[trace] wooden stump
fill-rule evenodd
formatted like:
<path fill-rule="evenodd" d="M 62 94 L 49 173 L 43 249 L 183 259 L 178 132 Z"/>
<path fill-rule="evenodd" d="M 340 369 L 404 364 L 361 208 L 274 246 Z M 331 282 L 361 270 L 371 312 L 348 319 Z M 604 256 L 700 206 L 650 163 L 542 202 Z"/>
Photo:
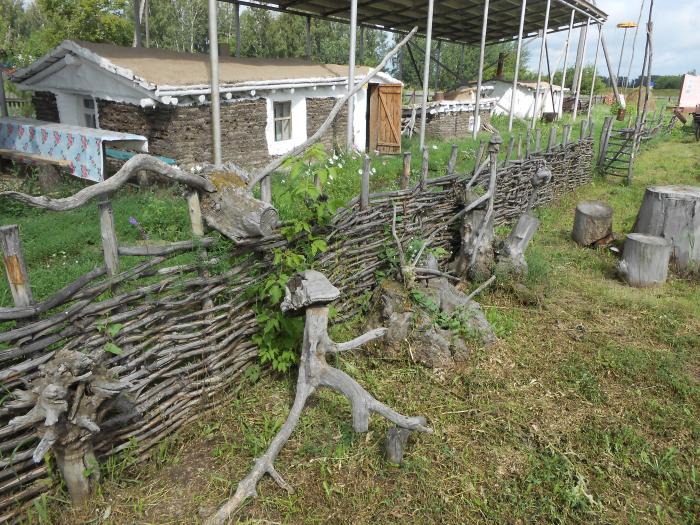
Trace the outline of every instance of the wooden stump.
<path fill-rule="evenodd" d="M 678 269 L 683 272 L 692 271 L 697 272 L 700 265 L 700 187 L 684 186 L 656 186 L 647 188 L 633 231 L 639 233 L 663 237 L 672 243 L 672 259 Z"/>
<path fill-rule="evenodd" d="M 612 234 L 612 227 L 613 211 L 611 207 L 605 203 L 598 201 L 585 201 L 578 204 L 576 210 L 572 238 L 579 244 L 583 246 L 589 246 L 600 240 L 604 239 Z"/>
<path fill-rule="evenodd" d="M 60 171 L 53 165 L 45 164 L 39 166 L 37 174 L 38 181 L 42 194 L 48 194 L 57 191 L 61 186 L 62 181 Z"/>
<path fill-rule="evenodd" d="M 499 249 L 498 262 L 497 271 L 514 275 L 520 277 L 526 276 L 528 270 L 528 266 L 525 257 L 525 251 L 540 225 L 540 221 L 528 213 L 521 215 L 518 221 L 511 231 L 508 237 L 503 243 Z"/>
<path fill-rule="evenodd" d="M 666 282 L 671 254 L 672 246 L 670 241 L 661 237 L 642 234 L 633 233 L 628 235 L 624 248 L 623 257 L 619 265 L 619 274 L 633 287 L 647 287 L 660 285 Z"/>

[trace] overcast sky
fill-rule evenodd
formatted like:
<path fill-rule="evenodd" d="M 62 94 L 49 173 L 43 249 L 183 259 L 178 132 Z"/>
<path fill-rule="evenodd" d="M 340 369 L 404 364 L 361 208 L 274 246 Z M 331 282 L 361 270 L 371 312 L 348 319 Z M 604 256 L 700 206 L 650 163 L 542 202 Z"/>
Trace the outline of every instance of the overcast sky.
<path fill-rule="evenodd" d="M 700 72 L 700 0 L 654 0 L 654 28 L 652 73 L 660 75 L 671 74 L 682 74 L 694 69 Z M 603 32 L 615 70 L 619 60 L 624 30 L 615 27 L 618 23 L 631 21 L 637 23 L 642 0 L 599 0 L 595 3 L 608 14 L 608 21 Z M 562 54 L 566 38 L 566 31 L 547 37 L 552 68 Z M 632 67 L 631 78 L 636 78 L 641 72 L 644 50 L 644 35 L 645 29 L 642 25 L 638 34 L 635 57 Z M 635 30 L 631 28 L 627 34 L 621 76 L 625 76 L 629 67 Z M 586 63 L 593 64 L 597 37 L 597 30 L 589 31 L 586 59 Z M 536 70 L 539 57 L 539 41 L 535 41 L 530 46 L 531 57 L 529 67 Z M 570 51 L 568 64 L 572 64 L 578 40 L 578 30 L 575 30 L 572 39 L 573 53 Z M 602 75 L 609 76 L 602 57 L 602 50 L 599 70 Z M 642 24 L 646 22 L 650 0 L 645 0 Z M 560 62 L 560 68 L 563 63 L 563 57 Z"/>

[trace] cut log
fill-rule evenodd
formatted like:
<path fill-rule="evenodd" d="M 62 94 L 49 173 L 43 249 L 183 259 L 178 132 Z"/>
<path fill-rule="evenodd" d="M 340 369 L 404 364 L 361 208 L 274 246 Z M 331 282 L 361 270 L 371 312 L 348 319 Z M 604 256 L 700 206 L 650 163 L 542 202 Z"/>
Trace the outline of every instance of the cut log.
<path fill-rule="evenodd" d="M 205 175 L 213 184 L 216 188 L 216 192 L 202 195 L 201 202 L 201 207 L 204 219 L 208 226 L 217 230 L 235 242 L 248 238 L 266 236 L 271 235 L 278 223 L 278 214 L 276 209 L 269 203 L 256 199 L 246 187 L 246 181 L 234 173 L 221 170 L 215 170 Z"/>
<path fill-rule="evenodd" d="M 572 238 L 579 244 L 583 246 L 589 246 L 600 240 L 605 238 L 612 234 L 613 209 L 605 203 L 598 201 L 586 201 L 578 204 L 576 210 Z"/>
<path fill-rule="evenodd" d="M 528 266 L 524 254 L 529 244 L 540 225 L 540 221 L 528 213 L 521 215 L 518 221 L 511 231 L 508 237 L 503 243 L 498 251 L 498 258 L 497 271 L 503 273 L 514 274 L 520 276 L 527 274 Z"/>
<path fill-rule="evenodd" d="M 700 265 L 700 187 L 673 185 L 675 186 L 659 186 L 647 188 L 633 231 L 639 233 L 663 237 L 672 243 L 672 259 L 677 269 L 683 272 L 693 271 L 697 272 Z"/>
<path fill-rule="evenodd" d="M 623 257 L 619 264 L 619 273 L 631 286 L 640 287 L 658 286 L 666 282 L 672 249 L 672 245 L 670 241 L 662 237 L 633 233 L 628 235 L 624 248 Z"/>

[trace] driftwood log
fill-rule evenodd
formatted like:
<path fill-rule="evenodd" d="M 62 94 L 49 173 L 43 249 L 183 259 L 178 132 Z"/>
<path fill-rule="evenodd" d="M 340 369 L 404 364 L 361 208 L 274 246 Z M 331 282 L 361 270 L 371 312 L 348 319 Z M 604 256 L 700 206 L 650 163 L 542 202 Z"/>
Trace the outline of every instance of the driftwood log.
<path fill-rule="evenodd" d="M 612 233 L 613 209 L 608 205 L 599 201 L 586 201 L 578 204 L 576 209 L 572 236 L 575 242 L 583 246 L 590 246 L 597 242 L 609 237 Z"/>
<path fill-rule="evenodd" d="M 256 487 L 258 482 L 265 474 L 269 474 L 280 486 L 291 493 L 293 489 L 274 468 L 274 461 L 295 428 L 308 398 L 320 387 L 328 387 L 338 391 L 347 397 L 351 404 L 353 429 L 357 432 L 367 432 L 370 416 L 374 411 L 403 429 L 432 433 L 423 417 L 409 417 L 403 416 L 377 400 L 346 373 L 329 365 L 326 361 L 326 356 L 356 348 L 375 339 L 386 336 L 386 328 L 375 329 L 345 343 L 334 343 L 327 334 L 329 303 L 340 297 L 340 291 L 331 284 L 322 273 L 309 270 L 292 277 L 287 286 L 282 308 L 286 312 L 305 312 L 305 330 L 299 366 L 295 400 L 287 419 L 264 454 L 258 458 L 248 476 L 239 482 L 236 492 L 218 511 L 204 522 L 209 525 L 224 525 L 234 511 L 249 498 L 257 495 Z"/>
<path fill-rule="evenodd" d="M 700 265 L 700 187 L 684 186 L 656 186 L 647 188 L 633 230 L 634 232 L 663 237 L 669 240 L 672 245 L 672 259 L 677 269 L 683 272 L 693 271 L 697 272 Z"/>
<path fill-rule="evenodd" d="M 632 233 L 626 239 L 622 258 L 618 268 L 620 274 L 629 285 L 636 287 L 647 287 L 660 285 L 666 283 L 672 248 L 671 242 L 663 237 Z"/>
<path fill-rule="evenodd" d="M 245 179 L 234 173 L 221 170 L 215 170 L 206 175 L 208 179 L 216 188 L 215 192 L 202 195 L 201 206 L 204 220 L 208 226 L 217 230 L 235 242 L 252 237 L 264 237 L 272 234 L 279 221 L 278 212 L 271 204 L 255 198 L 247 188 Z"/>

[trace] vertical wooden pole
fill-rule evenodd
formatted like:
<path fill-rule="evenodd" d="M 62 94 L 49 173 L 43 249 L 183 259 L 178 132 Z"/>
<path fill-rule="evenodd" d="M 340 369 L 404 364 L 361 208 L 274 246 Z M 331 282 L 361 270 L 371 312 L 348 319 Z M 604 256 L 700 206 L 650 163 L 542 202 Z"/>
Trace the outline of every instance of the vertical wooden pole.
<path fill-rule="evenodd" d="M 572 121 L 576 120 L 578 112 L 578 106 L 580 98 L 580 93 L 582 81 L 584 74 L 584 68 L 582 62 L 578 77 L 578 81 L 576 87 L 574 106 L 573 110 Z M 587 35 L 590 24 L 591 19 L 587 18 L 586 30 L 583 36 L 584 39 L 583 44 L 583 56 L 585 56 L 587 44 Z"/>
<path fill-rule="evenodd" d="M 602 37 L 602 26 L 599 22 L 598 27 L 598 39 L 596 48 L 596 52 L 594 60 L 593 71 L 592 83 L 591 90 L 589 97 L 589 104 L 587 112 L 587 117 L 590 121 L 591 117 L 594 98 L 595 84 L 596 80 L 600 49 Z"/>
<path fill-rule="evenodd" d="M 504 167 L 508 165 L 511 159 L 514 148 L 515 142 L 515 137 L 511 136 L 508 144 L 506 156 L 504 163 Z"/>
<path fill-rule="evenodd" d="M 27 307 L 31 305 L 33 300 L 29 279 L 23 255 L 19 233 L 19 229 L 17 225 L 8 225 L 0 227 L 0 247 L 3 253 L 5 270 L 14 302 L 16 307 Z"/>
<path fill-rule="evenodd" d="M 422 162 L 421 173 L 420 186 L 420 190 L 423 191 L 426 189 L 427 185 L 429 166 L 429 152 L 427 147 L 423 147 Z"/>
<path fill-rule="evenodd" d="M 454 174 L 456 166 L 457 161 L 458 149 L 458 144 L 452 144 L 451 148 L 451 152 L 447 167 L 447 174 L 450 175 Z"/>
<path fill-rule="evenodd" d="M 575 17 L 575 11 L 571 10 L 571 15 L 567 38 L 565 45 L 564 58 L 561 87 L 560 98 L 558 106 L 555 110 L 557 113 L 560 119 L 563 115 L 564 91 L 566 86 L 566 82 L 568 61 L 568 54 L 573 28 Z"/>
<path fill-rule="evenodd" d="M 236 40 L 235 53 L 235 58 L 240 58 L 241 54 L 241 41 L 240 20 L 240 6 L 236 1 L 234 4 L 234 14 L 235 36 Z"/>
<path fill-rule="evenodd" d="M 365 27 L 360 24 L 359 33 L 359 41 L 358 58 L 358 62 L 361 66 L 364 62 L 365 46 Z"/>
<path fill-rule="evenodd" d="M 485 141 L 481 141 L 480 144 L 477 154 L 475 158 L 475 163 L 473 171 L 473 174 L 476 174 L 477 170 L 478 170 L 485 152 L 487 143 Z"/>
<path fill-rule="evenodd" d="M 512 131 L 514 115 L 515 96 L 517 89 L 522 50 L 522 43 L 527 0 L 521 0 L 521 9 L 519 31 L 517 45 L 515 69 L 511 95 L 511 99 L 509 111 L 509 115 L 508 132 Z M 520 155 L 520 148 L 519 150 L 519 157 Z"/>
<path fill-rule="evenodd" d="M 191 223 L 192 231 L 195 237 L 200 237 L 204 236 L 204 229 L 200 204 L 199 193 L 195 190 L 188 192 L 186 197 L 188 206 L 188 210 Z"/>
<path fill-rule="evenodd" d="M 306 60 L 311 61 L 312 51 L 311 27 L 311 17 L 307 15 L 306 20 L 306 41 L 305 50 Z"/>
<path fill-rule="evenodd" d="M 535 128 L 536 119 L 538 118 L 538 104 L 540 93 L 540 89 L 542 77 L 542 70 L 545 52 L 549 22 L 549 18 L 551 6 L 551 0 L 547 0 L 546 5 L 545 18 L 543 30 L 541 47 L 540 52 L 538 70 L 535 92 L 535 97 L 531 122 L 531 129 Z"/>
<path fill-rule="evenodd" d="M 609 139 L 611 135 L 613 127 L 613 116 L 607 116 L 604 121 L 602 130 L 601 134 L 599 155 L 598 162 L 598 167 L 600 168 L 603 166 L 607 153 Z"/>
<path fill-rule="evenodd" d="M 425 136 L 427 120 L 427 108 L 430 74 L 431 53 L 432 35 L 434 4 L 434 0 L 428 0 L 428 10 L 426 26 L 425 49 L 424 66 L 423 77 L 421 109 L 421 120 L 419 146 L 421 150 L 425 148 Z"/>
<path fill-rule="evenodd" d="M 141 27 L 141 0 L 132 0 L 133 13 L 134 19 L 134 26 L 133 47 L 139 48 L 142 46 Z"/>
<path fill-rule="evenodd" d="M 361 179 L 361 186 L 360 209 L 364 211 L 369 208 L 369 199 L 370 177 L 370 157 L 367 155 L 365 155 L 364 162 Z"/>
<path fill-rule="evenodd" d="M 586 120 L 582 120 L 580 124 L 580 140 L 585 140 L 587 135 L 588 121 Z"/>
<path fill-rule="evenodd" d="M 552 153 L 553 150 L 555 146 L 557 138 L 557 127 L 555 126 L 550 127 L 550 131 L 547 148 L 547 153 Z"/>
<path fill-rule="evenodd" d="M 522 133 L 519 133 L 518 136 L 517 156 L 518 160 L 522 160 Z"/>
<path fill-rule="evenodd" d="M 480 101 L 483 78 L 483 73 L 485 53 L 486 34 L 487 34 L 489 8 L 489 0 L 485 0 L 484 4 L 480 48 L 479 64 L 477 82 L 474 113 L 474 123 L 472 133 L 472 138 L 476 140 L 480 127 Z"/>
<path fill-rule="evenodd" d="M 115 227 L 113 210 L 110 198 L 106 197 L 102 201 L 98 203 L 98 207 L 100 222 L 100 228 L 103 251 L 105 263 L 108 275 L 112 276 L 119 273 L 119 267 L 118 244 Z"/>
<path fill-rule="evenodd" d="M 261 180 L 260 184 L 261 186 L 261 199 L 263 202 L 270 203 L 272 202 L 272 175 L 270 174 Z"/>
<path fill-rule="evenodd" d="M 209 0 L 208 5 L 209 54 L 210 64 L 211 118 L 212 154 L 212 162 L 217 167 L 221 166 L 222 162 L 221 134 L 220 111 L 219 72 L 218 37 L 217 0 Z"/>
<path fill-rule="evenodd" d="M 541 128 L 537 128 L 535 132 L 535 152 L 537 153 L 541 151 L 542 132 Z"/>
<path fill-rule="evenodd" d="M 4 72 L 0 68 L 0 117 L 7 117 L 9 114 L 7 106 L 5 91 L 4 80 Z"/>
<path fill-rule="evenodd" d="M 355 61 L 356 53 L 357 19 L 357 0 L 351 0 L 350 25 L 349 60 L 347 89 L 349 93 L 353 89 L 355 82 Z M 354 145 L 354 96 L 348 99 L 347 114 L 347 127 L 346 152 L 350 153 L 353 149 Z"/>
<path fill-rule="evenodd" d="M 526 134 L 526 140 L 525 157 L 526 159 L 530 157 L 531 153 L 531 130 L 532 129 L 528 128 Z"/>
<path fill-rule="evenodd" d="M 401 189 L 408 189 L 410 182 L 411 166 L 411 162 L 412 156 L 411 152 L 405 152 L 403 158 L 403 170 L 401 180 Z"/>

